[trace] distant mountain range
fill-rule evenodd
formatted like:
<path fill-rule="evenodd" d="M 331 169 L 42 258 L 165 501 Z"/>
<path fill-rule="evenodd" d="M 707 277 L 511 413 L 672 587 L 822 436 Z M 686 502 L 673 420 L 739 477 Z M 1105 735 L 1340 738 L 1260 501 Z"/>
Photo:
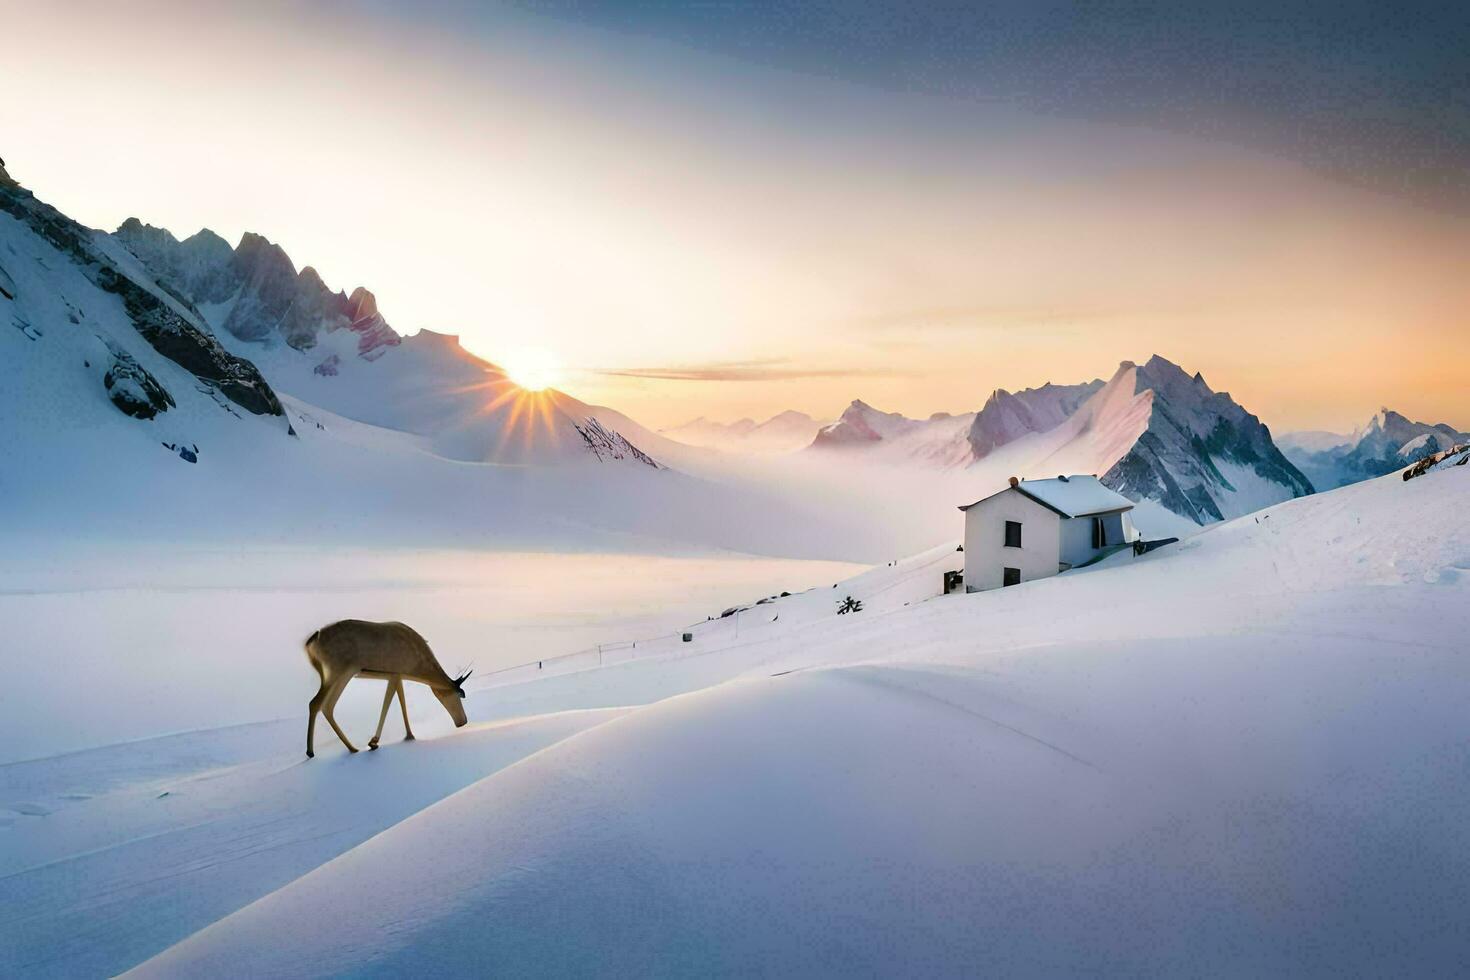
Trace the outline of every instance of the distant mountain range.
<path fill-rule="evenodd" d="M 808 446 L 825 423 L 801 412 L 788 410 L 759 423 L 748 417 L 732 423 L 719 423 L 700 417 L 682 425 L 660 430 L 660 434 L 684 444 L 730 452 L 773 454 L 792 452 Z"/>
<path fill-rule="evenodd" d="M 1459 431 L 1450 425 L 1415 422 L 1389 408 L 1382 408 L 1361 428 L 1349 435 L 1320 432 L 1292 433 L 1280 439 L 1283 451 L 1312 481 L 1319 490 L 1331 489 L 1395 471 L 1433 454 L 1470 441 L 1470 432 Z"/>
<path fill-rule="evenodd" d="M 1109 380 L 993 393 L 979 411 L 962 415 L 940 414 L 921 420 L 879 411 L 855 400 L 837 421 L 819 432 L 808 451 L 894 466 L 914 464 L 989 471 L 1004 463 L 1019 477 L 1074 472 L 1098 473 L 1105 484 L 1137 501 L 1148 501 L 1197 525 L 1237 516 L 1282 500 L 1312 493 L 1312 483 L 1275 447 L 1268 429 L 1227 394 L 1214 392 L 1199 374 L 1191 375 L 1157 354 L 1142 366 L 1124 361 Z"/>
<path fill-rule="evenodd" d="M 403 337 L 389 326 L 368 289 L 334 292 L 308 267 L 298 271 L 285 252 L 260 235 L 246 234 L 235 248 L 207 230 L 183 240 L 130 218 L 114 234 L 87 228 L 40 200 L 0 169 L 0 490 L 10 532 L 32 534 L 49 543 L 128 538 L 278 542 L 311 539 L 588 550 L 701 546 L 782 555 L 861 557 L 878 547 L 797 500 L 698 479 L 680 465 L 707 454 L 649 431 L 620 413 L 555 391 L 525 392 L 498 367 L 463 350 L 455 337 L 426 331 Z"/>
<path fill-rule="evenodd" d="M 37 199 L 0 169 L 0 448 L 17 465 L 0 472 L 0 489 L 24 487 L 39 507 L 74 494 L 73 513 L 106 514 L 128 497 L 140 513 L 208 521 L 209 498 L 175 483 L 179 466 L 212 474 L 212 491 L 238 519 L 246 502 L 279 522 L 306 519 L 295 501 L 326 492 L 338 505 L 376 514 L 386 500 L 452 500 L 434 517 L 448 527 L 485 520 L 520 533 L 534 526 L 572 534 L 572 516 L 625 531 L 661 535 L 680 522 L 682 538 L 783 553 L 803 533 L 843 543 L 882 525 L 893 504 L 854 503 L 826 527 L 820 503 L 836 487 L 853 487 L 858 466 L 901 473 L 930 496 L 905 499 L 947 529 L 944 508 L 1003 485 L 1006 477 L 1094 472 L 1164 529 L 1232 518 L 1272 503 L 1387 472 L 1470 438 L 1449 426 L 1417 423 L 1386 409 L 1351 437 L 1307 432 L 1277 446 L 1265 425 L 1231 398 L 1157 354 L 1141 366 L 1124 361 L 1108 380 L 991 393 L 978 411 L 913 419 L 856 401 L 829 424 L 797 411 L 725 425 L 703 419 L 654 433 L 621 413 L 554 391 L 524 393 L 498 367 L 465 351 L 454 337 L 425 330 L 405 337 L 390 327 L 367 288 L 336 292 L 263 236 L 247 233 L 234 248 L 207 229 L 185 239 L 130 218 L 112 234 L 88 229 Z M 684 482 L 610 481 L 613 471 L 650 472 L 676 469 Z M 581 469 L 528 490 L 529 472 L 561 466 Z M 101 468 L 108 489 L 73 478 L 79 459 Z M 778 490 L 767 484 L 775 468 L 817 480 Z M 747 512 L 747 523 L 709 521 L 714 509 Z M 761 467 L 746 466 L 741 455 L 770 457 Z M 307 457 L 288 445 L 310 443 Z"/>

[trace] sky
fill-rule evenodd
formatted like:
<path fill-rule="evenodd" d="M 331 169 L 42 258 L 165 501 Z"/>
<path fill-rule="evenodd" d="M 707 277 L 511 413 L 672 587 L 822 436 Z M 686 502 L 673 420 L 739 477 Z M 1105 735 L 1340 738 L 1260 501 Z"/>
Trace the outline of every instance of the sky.
<path fill-rule="evenodd" d="M 359 3 L 0 2 L 10 40 L 0 72 L 0 152 L 14 178 L 80 221 L 109 230 L 131 215 L 184 236 L 208 226 L 233 242 L 247 229 L 266 235 L 335 288 L 369 287 L 399 332 L 444 331 L 492 362 L 543 350 L 560 365 L 558 387 L 656 426 L 800 410 L 831 419 L 854 399 L 910 415 L 976 410 L 993 389 L 1085 381 L 1158 352 L 1226 390 L 1275 429 L 1353 429 L 1381 406 L 1470 429 L 1470 189 L 1470 34 L 1456 5 L 1208 4 L 1193 12 L 1135 2 L 887 5 L 867 2 L 424 4 Z"/>

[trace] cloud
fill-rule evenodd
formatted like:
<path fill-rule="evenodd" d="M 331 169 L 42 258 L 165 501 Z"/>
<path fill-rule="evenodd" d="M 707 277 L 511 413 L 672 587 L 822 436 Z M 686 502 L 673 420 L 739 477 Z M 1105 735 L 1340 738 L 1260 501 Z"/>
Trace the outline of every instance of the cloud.
<path fill-rule="evenodd" d="M 742 382 L 773 381 L 824 378 L 896 376 L 901 373 L 890 369 L 837 367 L 815 365 L 802 367 L 789 359 L 775 358 L 759 360 L 733 361 L 659 367 L 636 367 L 592 369 L 591 373 L 607 376 L 671 381 Z"/>

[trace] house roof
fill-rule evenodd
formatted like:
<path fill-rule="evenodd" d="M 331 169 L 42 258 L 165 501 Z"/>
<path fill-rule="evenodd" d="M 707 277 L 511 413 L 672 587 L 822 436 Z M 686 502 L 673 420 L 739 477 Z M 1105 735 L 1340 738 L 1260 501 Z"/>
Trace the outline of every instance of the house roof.
<path fill-rule="evenodd" d="M 1024 480 L 999 492 L 1003 493 L 1013 489 L 1065 518 L 1089 516 L 1125 511 L 1133 508 L 1133 502 L 1102 484 L 1096 477 L 1084 475 L 1037 480 Z M 960 508 L 963 512 L 991 497 L 987 497 Z"/>

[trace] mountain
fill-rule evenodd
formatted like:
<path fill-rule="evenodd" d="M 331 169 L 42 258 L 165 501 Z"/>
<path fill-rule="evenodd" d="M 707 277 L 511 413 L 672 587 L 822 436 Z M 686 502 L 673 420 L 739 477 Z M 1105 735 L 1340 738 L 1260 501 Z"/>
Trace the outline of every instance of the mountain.
<path fill-rule="evenodd" d="M 892 439 L 914 431 L 923 426 L 923 422 L 908 418 L 898 413 L 884 413 L 860 400 L 854 400 L 835 422 L 819 429 L 811 444 L 812 449 L 827 449 L 860 446 Z"/>
<path fill-rule="evenodd" d="M 1444 423 L 1433 424 L 1412 421 L 1401 414 L 1384 407 L 1359 430 L 1335 443 L 1301 437 L 1297 434 L 1282 439 L 1284 453 L 1321 489 L 1330 489 L 1398 470 L 1423 458 L 1470 440 L 1470 435 Z"/>
<path fill-rule="evenodd" d="M 1311 482 L 1278 451 L 1267 428 L 1226 394 L 1213 392 L 1198 373 L 1192 376 L 1157 354 L 1141 367 L 1124 361 L 1108 382 L 1044 386 L 1012 393 L 997 389 L 978 412 L 919 420 L 877 410 L 856 400 L 836 423 L 820 432 L 808 455 L 857 464 L 902 468 L 918 464 L 963 473 L 976 498 L 1004 485 L 1006 477 L 1098 473 L 1105 484 L 1141 504 L 1140 516 L 1155 507 L 1154 533 L 1181 531 L 1180 520 L 1199 525 L 1240 515 L 1263 506 L 1313 492 Z"/>
<path fill-rule="evenodd" d="M 348 419 L 419 436 L 424 449 L 449 460 L 526 464 L 566 463 L 585 459 L 660 465 L 629 436 L 679 455 L 681 451 L 620 414 L 551 390 L 534 394 L 521 391 L 498 367 L 464 350 L 455 336 L 424 330 L 404 338 L 381 315 L 373 294 L 361 285 L 349 293 L 329 289 L 310 265 L 298 271 L 286 251 L 259 234 L 246 232 L 234 249 L 207 228 L 180 242 L 169 232 L 130 217 L 110 237 L 130 251 L 160 290 L 185 307 L 236 353 L 251 360 L 286 394 Z"/>
<path fill-rule="evenodd" d="M 834 424 L 824 427 L 810 444 L 813 450 L 863 451 L 869 459 L 920 460 L 943 466 L 968 465 L 1025 435 L 1051 430 L 1069 416 L 1104 384 L 1100 379 L 1083 385 L 1046 385 L 1013 393 L 997 388 L 979 412 L 955 414 L 941 412 L 924 419 L 910 419 L 898 413 L 884 413 L 857 399 Z"/>
<path fill-rule="evenodd" d="M 12 403 L 4 416 L 10 429 L 21 419 L 58 414 L 60 393 L 74 388 L 77 398 L 99 406 L 107 402 L 131 420 L 171 419 L 207 404 L 210 411 L 268 417 L 282 434 L 291 431 L 277 393 L 253 363 L 227 350 L 192 305 L 161 289 L 139 267 L 134 257 L 105 235 L 89 230 L 38 199 L 0 170 L 0 297 L 0 321 L 17 331 L 7 335 L 16 347 L 5 360 L 12 369 L 4 387 Z M 160 421 L 159 427 L 168 432 L 173 423 Z"/>
<path fill-rule="evenodd" d="M 732 423 L 720 423 L 701 417 L 679 426 L 660 430 L 660 434 L 683 444 L 734 453 L 774 454 L 793 452 L 810 444 L 825 424 L 802 412 L 788 410 L 759 423 L 747 417 Z"/>
<path fill-rule="evenodd" d="M 349 293 L 331 291 L 311 266 L 298 271 L 285 251 L 262 236 L 247 231 L 234 249 L 207 228 L 181 242 L 166 230 L 129 218 L 112 235 L 137 257 L 157 283 L 184 302 L 194 304 L 214 326 L 240 340 L 283 343 L 300 352 L 315 348 L 323 334 L 345 329 L 356 335 L 358 356 L 371 359 L 402 340 L 378 312 L 374 296 L 362 286 Z M 329 358 L 318 365 L 330 371 Z"/>
<path fill-rule="evenodd" d="M 494 549 L 663 552 L 699 547 L 774 555 L 873 558 L 890 550 L 879 534 L 762 486 L 730 487 L 679 468 L 706 453 L 654 434 L 620 413 L 553 390 L 531 393 L 515 387 L 498 367 L 467 352 L 453 336 L 426 331 L 403 337 L 392 331 L 366 290 L 334 293 L 260 236 L 245 236 L 234 250 L 206 231 L 183 240 L 133 221 L 113 235 L 85 227 L 40 200 L 0 170 L 0 460 L 0 490 L 8 548 L 58 548 L 69 542 L 216 542 L 230 547 L 310 542 Z"/>
<path fill-rule="evenodd" d="M 1298 456 L 1305 453 L 1322 452 L 1349 444 L 1355 440 L 1355 434 L 1344 434 L 1321 430 L 1300 430 L 1276 436 L 1275 441 L 1282 452 L 1295 462 Z"/>
<path fill-rule="evenodd" d="M 1077 408 L 1105 384 L 1100 378 L 1086 384 L 1076 385 L 1054 385 L 1048 382 L 1040 388 L 1023 390 L 1013 394 L 1003 389 L 995 390 L 971 423 L 968 441 L 975 459 L 982 459 L 1001 446 L 1028 434 L 1047 431 L 1058 425 L 1075 412 Z"/>
<path fill-rule="evenodd" d="M 1266 426 L 1225 394 L 1213 392 L 1198 372 L 1192 377 L 1177 366 L 1156 354 L 1141 368 L 1124 361 L 1108 387 L 1132 388 L 1137 398 L 1147 400 L 1147 422 L 1130 447 L 1102 476 L 1103 483 L 1134 500 L 1151 500 L 1199 524 L 1236 517 L 1271 504 L 1312 493 L 1313 485 L 1276 447 Z"/>

